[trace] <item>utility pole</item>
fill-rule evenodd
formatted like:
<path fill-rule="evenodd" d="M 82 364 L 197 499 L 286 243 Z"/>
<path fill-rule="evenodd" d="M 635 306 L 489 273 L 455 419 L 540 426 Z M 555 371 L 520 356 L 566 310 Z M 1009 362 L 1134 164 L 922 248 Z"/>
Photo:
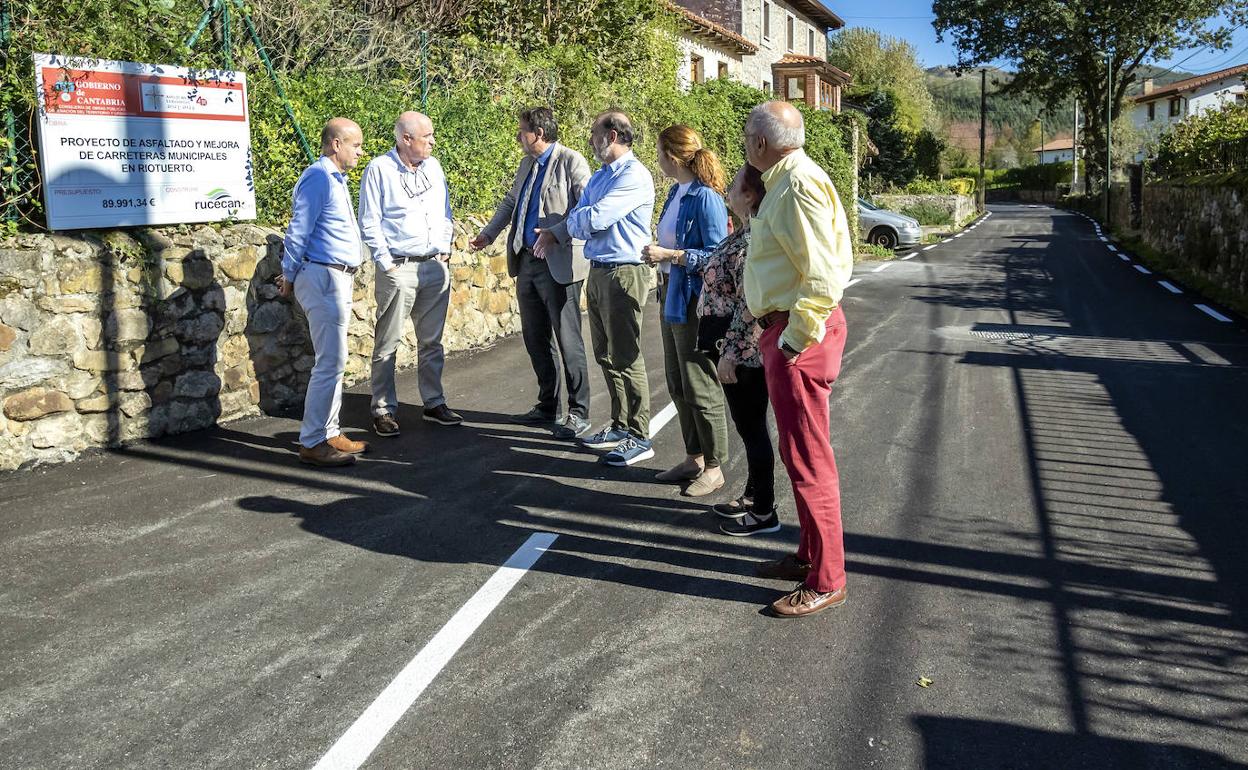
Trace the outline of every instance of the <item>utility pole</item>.
<path fill-rule="evenodd" d="M 978 201 L 980 212 L 986 208 L 986 174 L 985 170 L 986 164 L 986 68 L 981 68 L 981 100 L 980 129 L 979 133 L 980 143 L 978 191 Z"/>
<path fill-rule="evenodd" d="M 1074 97 L 1074 112 L 1072 132 L 1072 166 L 1071 195 L 1077 194 L 1077 188 L 1079 176 L 1079 162 L 1078 151 L 1079 129 L 1079 109 L 1078 98 Z"/>
<path fill-rule="evenodd" d="M 1106 145 L 1104 191 L 1104 223 L 1106 227 L 1110 227 L 1110 208 L 1112 157 L 1112 104 L 1113 100 L 1112 85 L 1112 69 L 1113 53 L 1106 51 L 1107 75 L 1106 83 L 1107 87 L 1105 125 Z"/>

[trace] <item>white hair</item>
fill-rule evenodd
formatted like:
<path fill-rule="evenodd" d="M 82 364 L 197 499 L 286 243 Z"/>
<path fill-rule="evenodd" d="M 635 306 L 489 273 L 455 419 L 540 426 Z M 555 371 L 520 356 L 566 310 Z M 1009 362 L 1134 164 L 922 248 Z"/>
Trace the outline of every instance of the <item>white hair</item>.
<path fill-rule="evenodd" d="M 751 132 L 765 139 L 769 146 L 777 150 L 795 150 L 804 147 L 805 139 L 804 123 L 799 113 L 797 125 L 787 125 L 785 121 L 765 104 L 756 107 L 751 111 L 747 124 L 751 128 Z"/>

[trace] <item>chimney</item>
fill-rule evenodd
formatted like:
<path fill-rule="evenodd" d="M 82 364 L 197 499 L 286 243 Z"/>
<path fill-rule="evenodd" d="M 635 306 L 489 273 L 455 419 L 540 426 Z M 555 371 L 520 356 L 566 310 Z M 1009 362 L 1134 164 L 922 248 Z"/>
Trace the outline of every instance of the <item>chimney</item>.
<path fill-rule="evenodd" d="M 1146 78 L 1143 82 L 1143 95 L 1147 95 L 1151 94 L 1154 90 L 1154 80 L 1151 78 Z"/>

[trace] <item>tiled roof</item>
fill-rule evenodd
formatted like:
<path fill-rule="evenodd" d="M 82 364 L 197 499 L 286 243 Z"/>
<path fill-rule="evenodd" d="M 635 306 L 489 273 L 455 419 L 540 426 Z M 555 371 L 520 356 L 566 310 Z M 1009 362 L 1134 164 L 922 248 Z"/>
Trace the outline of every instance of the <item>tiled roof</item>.
<path fill-rule="evenodd" d="M 700 16 L 685 8 L 673 3 L 669 3 L 670 8 L 680 14 L 694 33 L 711 38 L 717 43 L 740 54 L 756 54 L 760 48 L 741 35 L 717 23 Z"/>
<path fill-rule="evenodd" d="M 836 14 L 829 9 L 821 0 L 788 0 L 789 4 L 796 10 L 821 25 L 824 31 L 839 29 L 845 26 L 845 22 Z"/>
<path fill-rule="evenodd" d="M 781 58 L 774 66 L 781 67 L 798 65 L 805 66 L 813 66 L 824 74 L 829 75 L 834 79 L 843 81 L 846 85 L 852 80 L 852 76 L 829 63 L 824 58 L 790 53 Z"/>
<path fill-rule="evenodd" d="M 1248 74 L 1248 64 L 1244 64 L 1197 76 L 1166 85 L 1147 94 L 1135 97 L 1135 102 L 1144 103 L 1175 95 L 1184 91 L 1196 89 L 1209 84 L 1238 75 Z"/>
<path fill-rule="evenodd" d="M 1072 139 L 1068 137 L 1056 139 L 1045 144 L 1041 147 L 1036 147 L 1031 151 L 1038 153 L 1044 151 L 1051 151 L 1072 150 L 1074 147 Z"/>

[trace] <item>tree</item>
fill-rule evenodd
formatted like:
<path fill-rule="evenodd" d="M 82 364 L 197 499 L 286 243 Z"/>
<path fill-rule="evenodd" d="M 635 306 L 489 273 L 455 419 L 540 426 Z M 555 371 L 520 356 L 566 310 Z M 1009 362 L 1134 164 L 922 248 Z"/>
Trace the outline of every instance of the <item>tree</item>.
<path fill-rule="evenodd" d="M 896 96 L 886 91 L 878 90 L 862 99 L 868 119 L 868 135 L 880 153 L 871 163 L 871 176 L 885 185 L 903 187 L 916 177 L 917 171 L 914 154 L 915 136 L 908 131 L 898 115 Z"/>
<path fill-rule="evenodd" d="M 1106 131 L 1104 108 L 1108 97 L 1113 115 L 1121 113 L 1128 87 L 1136 80 L 1144 62 L 1167 59 L 1175 50 L 1198 46 L 1227 50 L 1234 27 L 1248 22 L 1248 0 L 1157 0 L 1144 6 L 1129 0 L 933 0 L 934 26 L 940 40 L 951 35 L 957 52 L 959 69 L 970 69 L 1001 60 L 1014 61 L 1018 73 L 1005 90 L 1033 94 L 1052 106 L 1076 96 L 1086 109 L 1086 145 L 1104 148 Z M 1104 156 L 1093 154 L 1088 159 L 1088 175 L 1094 179 L 1104 177 Z M 1217 26 L 1210 21 L 1220 13 L 1232 26 Z M 1112 64 L 1107 73 L 1105 52 L 1114 52 Z"/>
<path fill-rule="evenodd" d="M 856 27 L 839 30 L 829 39 L 827 60 L 833 65 L 851 74 L 853 78 L 847 92 L 851 97 L 868 95 L 876 91 L 887 91 L 895 97 L 899 123 L 910 133 L 915 134 L 924 129 L 934 130 L 939 127 L 939 120 L 931 94 L 928 89 L 924 71 L 918 61 L 917 52 L 911 44 L 903 40 L 883 35 L 879 32 L 868 28 Z"/>

